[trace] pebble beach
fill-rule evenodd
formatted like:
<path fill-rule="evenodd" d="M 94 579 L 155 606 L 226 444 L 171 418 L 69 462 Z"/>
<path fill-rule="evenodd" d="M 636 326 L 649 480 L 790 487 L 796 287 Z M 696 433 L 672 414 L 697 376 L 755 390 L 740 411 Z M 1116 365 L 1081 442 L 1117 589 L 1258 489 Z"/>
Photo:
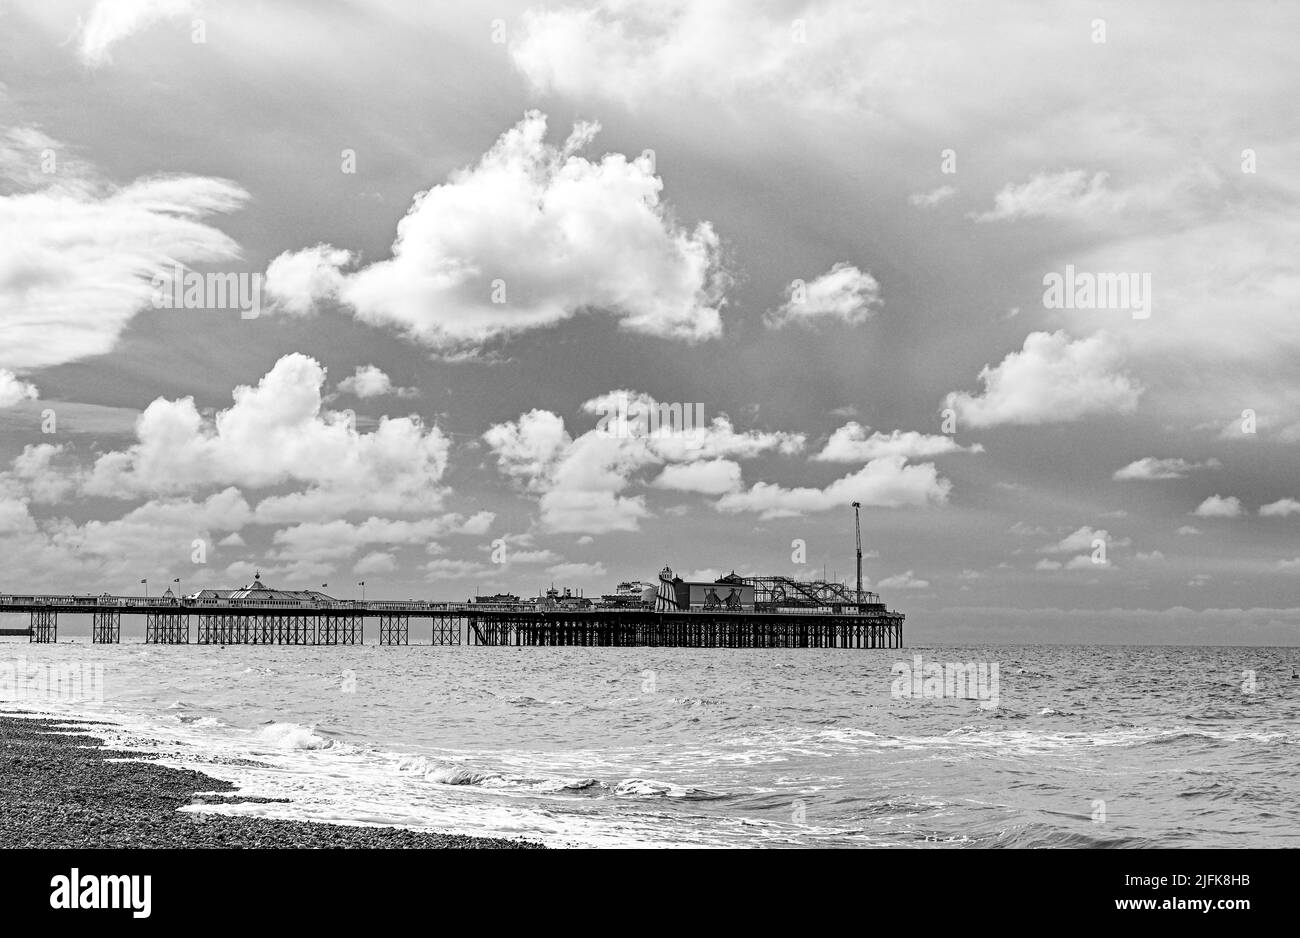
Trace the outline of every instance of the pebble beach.
<path fill-rule="evenodd" d="M 339 825 L 179 810 L 198 803 L 266 801 L 240 795 L 233 785 L 200 772 L 167 767 L 137 753 L 103 748 L 103 739 L 94 735 L 95 723 L 8 714 L 0 716 L 0 845 L 9 848 L 312 848 L 507 849 L 539 846 L 522 840 L 422 832 L 393 827 Z"/>

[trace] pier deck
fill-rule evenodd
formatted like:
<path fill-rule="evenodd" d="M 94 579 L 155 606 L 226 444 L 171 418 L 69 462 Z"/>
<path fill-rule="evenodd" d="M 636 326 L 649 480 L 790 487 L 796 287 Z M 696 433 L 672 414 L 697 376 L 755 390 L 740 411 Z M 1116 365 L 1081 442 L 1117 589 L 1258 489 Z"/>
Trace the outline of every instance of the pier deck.
<path fill-rule="evenodd" d="M 0 629 L 0 635 L 27 636 L 32 643 L 56 643 L 59 615 L 90 615 L 92 644 L 120 644 L 123 616 L 144 616 L 146 644 L 363 645 L 367 621 L 377 624 L 379 645 L 409 645 L 414 631 L 428 634 L 431 645 L 745 648 L 901 648 L 904 614 L 879 607 L 853 614 L 817 612 L 711 611 L 658 612 L 645 609 L 543 609 L 470 603 L 392 602 L 268 603 L 236 600 L 208 604 L 136 597 L 0 594 L 0 613 L 30 615 L 29 629 Z"/>

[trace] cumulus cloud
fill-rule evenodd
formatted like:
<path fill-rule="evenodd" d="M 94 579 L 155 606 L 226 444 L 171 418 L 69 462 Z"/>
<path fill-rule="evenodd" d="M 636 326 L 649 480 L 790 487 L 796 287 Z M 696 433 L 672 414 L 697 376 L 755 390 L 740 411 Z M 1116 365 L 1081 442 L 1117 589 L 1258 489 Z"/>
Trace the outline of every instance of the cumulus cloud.
<path fill-rule="evenodd" d="M 1072 553 L 1082 550 L 1093 550 L 1096 546 L 1096 542 L 1101 541 L 1108 547 L 1115 546 L 1129 546 L 1130 540 L 1126 538 L 1118 538 L 1112 539 L 1108 531 L 1104 529 L 1094 529 L 1089 526 L 1082 526 L 1059 541 L 1039 549 L 1039 553 Z"/>
<path fill-rule="evenodd" d="M 841 508 L 856 500 L 869 507 L 925 507 L 947 503 L 952 482 L 941 477 L 932 463 L 910 465 L 900 456 L 873 459 L 860 469 L 833 482 L 823 488 L 809 487 L 788 488 L 772 483 L 758 482 L 745 491 L 726 494 L 717 503 L 718 510 L 725 512 L 757 512 L 765 519 L 795 516 Z"/>
<path fill-rule="evenodd" d="M 534 410 L 514 421 L 492 427 L 483 437 L 497 456 L 502 473 L 521 481 L 530 492 L 538 493 L 542 525 L 551 532 L 592 533 L 636 530 L 640 519 L 647 515 L 643 496 L 624 496 L 632 473 L 652 460 L 643 447 L 629 445 L 628 441 L 590 431 L 574 439 L 568 433 L 561 418 L 549 412 Z"/>
<path fill-rule="evenodd" d="M 741 466 L 734 461 L 725 459 L 714 459 L 666 466 L 651 485 L 659 488 L 710 495 L 718 495 L 737 490 L 741 484 Z"/>
<path fill-rule="evenodd" d="M 35 518 L 24 501 L 0 495 L 0 531 L 6 538 L 6 549 L 0 553 L 0 580 L 7 582 L 21 581 L 30 587 L 65 591 L 70 577 L 84 583 L 112 584 L 118 591 L 128 591 L 144 571 L 190 570 L 195 541 L 214 544 L 222 533 L 238 529 L 249 523 L 253 512 L 241 494 L 232 487 L 200 499 L 166 498 L 146 503 L 116 519 L 87 521 L 79 524 L 67 517 Z"/>
<path fill-rule="evenodd" d="M 1046 558 L 1039 560 L 1035 565 L 1034 569 L 1038 571 L 1079 570 L 1088 570 L 1099 571 L 1116 569 L 1112 563 L 1095 561 L 1089 554 L 1074 556 L 1064 563 Z"/>
<path fill-rule="evenodd" d="M 8 371 L 0 369 L 0 408 L 12 406 L 23 401 L 38 398 L 39 392 L 35 385 L 18 379 L 15 375 Z"/>
<path fill-rule="evenodd" d="M 804 434 L 779 431 L 737 431 L 727 415 L 720 414 L 707 421 L 685 423 L 686 407 L 682 408 L 683 420 L 679 421 L 673 404 L 662 404 L 649 395 L 629 390 L 617 390 L 595 397 L 581 405 L 584 412 L 600 416 L 596 431 L 603 435 L 639 441 L 657 457 L 674 462 L 721 458 L 749 459 L 766 452 L 777 452 L 790 456 L 802 451 L 806 442 Z"/>
<path fill-rule="evenodd" d="M 1180 458 L 1165 458 L 1145 457 L 1122 467 L 1113 474 L 1114 480 L 1164 480 L 1184 478 L 1193 471 L 1205 468 L 1219 468 L 1221 465 L 1218 460 L 1212 458 L 1204 462 L 1193 462 Z"/>
<path fill-rule="evenodd" d="M 1241 516 L 1242 507 L 1239 499 L 1234 496 L 1222 497 L 1217 494 L 1206 498 L 1193 512 L 1194 515 L 1202 517 L 1221 517 L 1228 518 Z"/>
<path fill-rule="evenodd" d="M 418 390 L 414 388 L 395 388 L 389 376 L 377 366 L 371 365 L 357 366 L 354 374 L 339 383 L 338 389 L 340 393 L 353 395 L 361 399 L 365 399 L 384 396 L 392 394 L 401 397 L 414 397 Z"/>
<path fill-rule="evenodd" d="M 518 420 L 495 425 L 483 434 L 483 438 L 496 456 L 501 473 L 524 483 L 531 491 L 543 491 L 547 478 L 572 440 L 565 427 L 563 418 L 549 411 L 535 409 L 522 415 Z"/>
<path fill-rule="evenodd" d="M 270 550 L 261 558 L 264 572 L 295 583 L 329 573 L 361 550 L 370 550 L 359 566 L 378 573 L 395 569 L 395 545 L 427 546 L 443 535 L 483 535 L 494 520 L 492 512 L 433 514 L 446 492 L 441 483 L 449 442 L 436 428 L 425 429 L 416 418 L 382 419 L 372 433 L 359 433 L 350 417 L 321 407 L 325 370 L 305 355 L 287 355 L 254 387 L 236 388 L 233 405 L 210 416 L 200 413 L 192 399 L 155 401 L 138 419 L 134 445 L 100 455 L 88 469 L 75 460 L 74 444 L 29 444 L 0 475 L 0 525 L 7 547 L 0 559 L 0 578 L 11 580 L 24 565 L 31 580 L 57 583 L 73 576 L 127 590 L 135 580 L 121 580 L 126 573 L 189 566 L 196 544 L 203 544 L 213 563 L 226 551 L 247 552 L 247 543 L 238 533 L 244 526 L 291 524 L 273 534 Z M 117 519 L 82 521 L 33 513 L 33 506 L 65 505 L 74 495 L 145 501 Z M 417 516 L 413 519 L 372 516 L 354 524 L 346 516 L 363 511 Z M 243 558 L 225 569 L 226 576 L 245 576 Z M 247 493 L 270 490 L 254 507 Z M 86 502 L 68 509 L 84 518 Z"/>
<path fill-rule="evenodd" d="M 817 461 L 838 462 L 863 462 L 882 457 L 897 456 L 906 459 L 917 459 L 958 452 L 983 453 L 983 447 L 978 444 L 967 447 L 960 446 L 950 436 L 925 434 L 915 431 L 895 430 L 887 434 L 878 431 L 867 435 L 870 428 L 851 421 L 833 432 L 822 451 L 811 458 Z"/>
<path fill-rule="evenodd" d="M 772 452 L 790 454 L 802 450 L 804 436 L 779 432 L 737 431 L 724 414 L 700 426 L 654 424 L 639 416 L 659 411 L 659 401 L 639 392 L 622 390 L 595 397 L 582 405 L 585 413 L 601 416 L 596 427 L 573 438 L 561 417 L 548 411 L 533 410 L 512 421 L 493 426 L 482 436 L 497 459 L 500 471 L 539 498 L 540 521 L 547 531 L 588 534 L 636 530 L 648 513 L 644 495 L 629 493 L 639 473 L 651 467 L 668 466 L 653 483 L 659 488 L 710 494 L 734 489 L 739 482 L 739 468 L 734 461 Z"/>
<path fill-rule="evenodd" d="M 770 327 L 780 327 L 794 323 L 815 321 L 822 319 L 836 319 L 853 325 L 867 320 L 880 301 L 880 286 L 871 274 L 860 270 L 855 266 L 841 262 L 810 282 L 796 280 L 787 286 L 787 302 L 765 319 Z"/>
<path fill-rule="evenodd" d="M 325 565 L 348 558 L 360 550 L 374 546 L 384 548 L 386 552 L 398 545 L 420 545 L 447 534 L 464 532 L 466 519 L 456 514 L 414 520 L 386 518 L 376 516 L 354 523 L 343 519 L 304 522 L 276 531 L 272 539 L 275 550 L 268 558 L 274 563 L 307 562 Z"/>
<path fill-rule="evenodd" d="M 365 323 L 396 328 L 414 340 L 441 350 L 473 346 L 493 337 L 551 325 L 585 310 L 606 311 L 630 331 L 683 340 L 702 340 L 721 334 L 720 308 L 728 278 L 720 262 L 720 241 L 707 221 L 688 229 L 675 222 L 660 198 L 663 187 L 650 158 L 607 154 L 597 161 L 579 155 L 600 130 L 596 123 L 578 123 L 563 145 L 548 145 L 546 115 L 533 111 L 502 136 L 476 166 L 454 173 L 447 182 L 418 195 L 398 227 L 391 258 L 347 273 L 353 255 L 324 245 L 279 256 L 268 269 L 268 287 L 277 308 L 299 313 L 330 297 L 351 308 Z"/>
<path fill-rule="evenodd" d="M 984 228 L 1041 218 L 1049 255 L 1068 242 L 1080 253 L 1054 258 L 1083 270 L 1149 273 L 1159 292 L 1159 327 L 1117 332 L 1128 369 L 1150 389 L 1142 396 L 1144 410 L 1180 423 L 1201 420 L 1223 401 L 1242 399 L 1289 415 L 1300 411 L 1300 385 L 1291 366 L 1300 348 L 1300 318 L 1295 315 L 1300 268 L 1293 253 L 1279 249 L 1300 237 L 1295 180 L 1264 169 L 1295 162 L 1295 135 L 1288 130 L 1259 150 L 1260 174 L 1240 171 L 1217 141 L 1242 137 L 1243 114 L 1255 107 L 1282 113 L 1293 96 L 1294 78 L 1287 69 L 1252 69 L 1220 43 L 1170 29 L 1154 8 L 1131 23 L 1165 50 L 1197 42 L 1197 56 L 1164 56 L 1169 66 L 1154 83 L 1137 58 L 1094 69 L 1088 56 L 1098 48 L 1040 19 L 974 8 L 937 14 L 922 4 L 856 4 L 826 0 L 761 7 L 735 2 L 634 4 L 619 0 L 556 3 L 512 26 L 511 59 L 536 87 L 578 102 L 607 97 L 670 114 L 681 96 L 722 99 L 748 123 L 787 126 L 790 111 L 772 105 L 797 100 L 801 113 L 828 101 L 848 107 L 894 164 L 916 151 L 890 145 L 889 129 L 922 123 L 965 131 L 1008 169 L 977 214 Z M 1268 57 L 1284 56 L 1282 30 L 1268 20 L 1245 28 L 1226 7 L 1214 12 L 1199 37 L 1240 34 Z M 1221 71 L 1226 99 L 1252 105 L 1209 110 L 1186 95 L 1208 63 Z M 1099 320 L 1095 309 L 1055 312 L 1074 336 L 1090 334 Z M 993 130 L 984 118 L 989 102 L 1016 102 L 1014 125 Z M 1291 416 L 1269 436 L 1300 441 L 1300 423 Z M 1092 228 L 1088 239 L 1059 240 L 1062 226 Z M 1234 155 L 1254 160 L 1256 143 L 1243 142 Z M 806 42 L 790 41 L 795 22 L 806 25 Z M 1044 251 L 1030 251 L 1036 265 L 1048 262 Z M 1190 135 L 1193 125 L 1212 129 Z"/>
<path fill-rule="evenodd" d="M 231 212 L 243 205 L 248 193 L 230 181 L 196 176 L 144 177 L 124 186 L 115 186 L 78 171 L 65 162 L 60 173 L 38 179 L 28 175 L 6 176 L 4 181 L 19 189 L 0 196 L 0 303 L 0 369 L 25 370 L 61 364 L 108 352 L 134 315 L 153 301 L 156 277 L 165 282 L 174 265 L 229 260 L 240 256 L 236 242 L 204 221 L 212 215 Z M 23 152 L 20 163 L 39 164 L 39 153 Z M 16 137 L 0 141 L 0 151 L 13 150 Z M 18 142 L 24 150 L 33 142 L 26 138 Z M 0 157 L 0 169 L 15 161 Z"/>
<path fill-rule="evenodd" d="M 1038 217 L 1056 217 L 1112 211 L 1119 205 L 1119 198 L 1106 187 L 1107 173 L 1099 172 L 1091 175 L 1081 170 L 1070 170 L 1064 172 L 1038 174 L 1022 185 L 1009 184 L 996 194 L 993 210 L 973 215 L 977 222 L 985 222 Z"/>
<path fill-rule="evenodd" d="M 28 499 L 37 504 L 56 504 L 75 491 L 77 484 L 77 475 L 75 470 L 70 471 L 60 464 L 68 449 L 65 445 L 43 444 L 28 444 L 14 459 L 8 472 L 0 472 L 0 496 L 7 493 L 12 496 Z"/>
<path fill-rule="evenodd" d="M 1292 498 L 1282 498 L 1277 501 L 1263 505 L 1259 508 L 1259 515 L 1266 517 L 1284 517 L 1294 514 L 1300 513 L 1300 500 Z"/>
<path fill-rule="evenodd" d="M 352 263 L 355 258 L 351 252 L 324 244 L 319 244 L 313 247 L 291 252 L 285 252 L 272 260 L 266 271 L 265 288 L 267 294 L 274 304 L 275 311 L 297 316 L 307 316 L 314 312 L 317 304 L 325 300 L 336 298 L 344 283 L 343 267 Z"/>
<path fill-rule="evenodd" d="M 258 506 L 259 516 L 269 521 L 325 511 L 337 514 L 365 510 L 408 512 L 436 508 L 444 491 L 440 483 L 447 462 L 450 440 L 435 427 L 426 428 L 417 417 L 382 418 L 373 433 L 359 433 L 350 414 L 322 409 L 322 389 L 326 379 L 325 369 L 312 358 L 296 353 L 282 357 L 256 387 L 242 386 L 233 391 L 234 405 L 208 418 L 201 415 L 193 399 L 156 400 L 143 411 L 136 425 L 137 442 L 127 449 L 100 455 L 84 485 L 88 494 L 120 498 L 191 491 L 213 486 L 236 485 L 257 489 L 291 483 L 306 484 L 307 490 L 268 497 Z"/>
<path fill-rule="evenodd" d="M 944 403 L 955 411 L 960 423 L 975 427 L 987 427 L 1005 424 L 1027 425 L 1068 422 L 1099 413 L 1133 413 L 1143 389 L 1137 381 L 1119 371 L 1123 357 L 1114 341 L 1105 333 L 1074 341 L 1062 330 L 1055 333 L 1035 332 L 1026 337 L 1022 350 L 1008 354 L 997 367 L 985 366 L 978 376 L 985 389 L 978 396 L 963 392 L 950 393 Z"/>
<path fill-rule="evenodd" d="M 693 3 L 683 0 L 648 3 L 602 0 L 598 2 L 527 10 L 508 49 L 515 66 L 538 90 L 575 96 L 612 99 L 634 106 L 665 96 L 729 98 L 762 95 L 797 101 L 801 107 L 836 107 L 850 101 L 879 101 L 879 92 L 915 81 L 922 62 L 928 64 L 939 50 L 935 40 L 923 43 L 927 34 L 903 39 L 900 27 L 912 23 L 932 29 L 935 17 L 924 9 L 896 5 L 885 10 L 847 0 L 809 0 L 757 7 L 739 0 Z"/>

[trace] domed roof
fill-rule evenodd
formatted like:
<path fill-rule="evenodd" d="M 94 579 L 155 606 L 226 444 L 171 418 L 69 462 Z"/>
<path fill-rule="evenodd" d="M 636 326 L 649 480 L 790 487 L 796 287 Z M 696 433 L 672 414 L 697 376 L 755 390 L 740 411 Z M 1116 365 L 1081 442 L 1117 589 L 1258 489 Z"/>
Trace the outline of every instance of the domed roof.
<path fill-rule="evenodd" d="M 229 593 L 229 598 L 234 599 L 269 600 L 312 600 L 328 602 L 336 601 L 331 597 L 318 591 L 310 590 L 285 590 L 269 587 L 260 580 L 260 571 L 255 574 L 253 582 Z"/>
<path fill-rule="evenodd" d="M 241 587 L 231 592 L 231 598 L 266 598 L 263 596 L 261 597 L 257 594 L 265 594 L 274 592 L 267 587 L 260 579 L 260 571 L 255 573 L 254 579 L 252 583 Z"/>

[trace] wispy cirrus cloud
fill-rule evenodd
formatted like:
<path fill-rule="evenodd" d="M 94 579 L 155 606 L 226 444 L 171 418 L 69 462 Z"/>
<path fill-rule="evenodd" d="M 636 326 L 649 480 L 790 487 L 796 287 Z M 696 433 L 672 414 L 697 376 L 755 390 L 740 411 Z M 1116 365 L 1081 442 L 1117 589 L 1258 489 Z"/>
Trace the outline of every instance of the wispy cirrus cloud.
<path fill-rule="evenodd" d="M 114 45 L 160 21 L 192 14 L 198 7 L 198 0 L 98 0 L 79 30 L 78 52 L 83 62 L 92 67 L 98 67 L 111 62 L 110 50 Z"/>
<path fill-rule="evenodd" d="M 237 210 L 248 200 L 248 192 L 232 181 L 202 176 L 164 175 L 144 177 L 125 185 L 110 184 L 82 163 L 56 160 L 57 173 L 34 173 L 56 143 L 40 134 L 12 134 L 0 139 L 0 170 L 9 169 L 0 194 L 0 309 L 0 368 L 22 371 L 71 362 L 110 351 L 132 318 L 154 300 L 154 278 L 169 275 L 174 265 L 231 260 L 241 256 L 237 242 L 210 224 L 209 218 Z"/>
<path fill-rule="evenodd" d="M 1184 478 L 1196 470 L 1221 468 L 1222 464 L 1217 459 L 1211 458 L 1202 462 L 1195 462 L 1180 458 L 1167 458 L 1145 457 L 1134 461 L 1116 470 L 1112 478 L 1116 480 L 1129 481 L 1148 481 L 1178 479 Z"/>

